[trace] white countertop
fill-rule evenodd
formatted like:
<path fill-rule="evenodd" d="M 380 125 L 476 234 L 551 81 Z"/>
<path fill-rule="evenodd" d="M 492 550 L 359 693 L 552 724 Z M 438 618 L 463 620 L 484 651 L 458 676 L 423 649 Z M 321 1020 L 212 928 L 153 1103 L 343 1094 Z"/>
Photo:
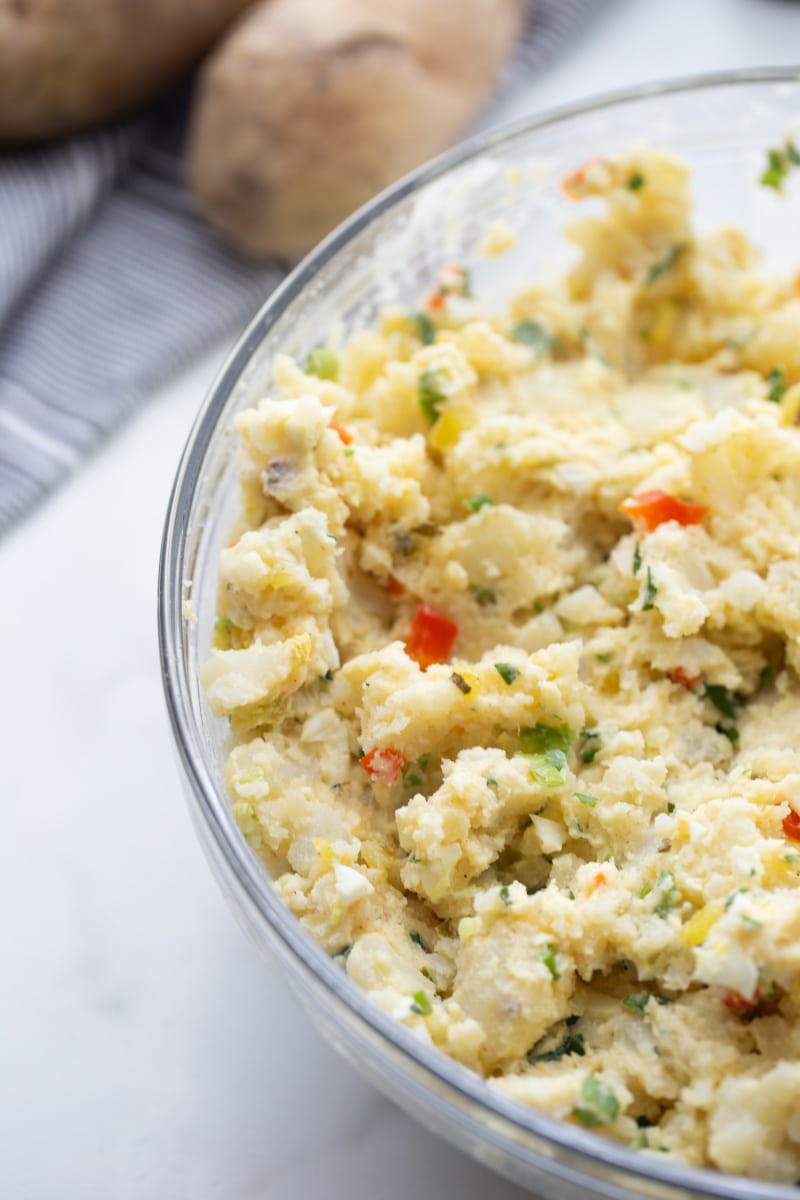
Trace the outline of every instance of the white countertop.
<path fill-rule="evenodd" d="M 221 347 L 168 386 L 62 488 L 0 544 L 3 630 L 0 881 L 5 985 L 0 990 L 0 1193 L 9 1200 L 113 1200 L 177 1198 L 239 1200 L 315 1196 L 323 1189 L 327 1200 L 426 1200 L 435 1196 L 508 1200 L 523 1194 L 432 1137 L 374 1091 L 322 1041 L 290 996 L 283 981 L 258 958 L 227 910 L 190 829 L 172 752 L 157 663 L 155 620 L 156 573 L 162 522 L 172 478 L 189 425 L 223 353 Z M 779 0 L 600 0 L 595 16 L 557 59 L 505 107 L 512 117 L 629 83 L 705 70 L 791 63 L 800 57 L 800 4 Z"/>

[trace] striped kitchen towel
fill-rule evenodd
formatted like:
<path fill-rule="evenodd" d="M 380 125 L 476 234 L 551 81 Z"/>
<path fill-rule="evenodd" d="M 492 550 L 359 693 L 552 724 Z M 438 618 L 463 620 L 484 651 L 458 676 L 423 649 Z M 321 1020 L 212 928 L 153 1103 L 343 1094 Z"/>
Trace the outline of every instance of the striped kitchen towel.
<path fill-rule="evenodd" d="M 228 250 L 196 220 L 181 175 L 181 145 L 189 96 L 187 88 L 142 117 L 47 148 L 11 153 L 0 159 L 0 452 L 0 535 L 60 480 L 141 401 L 216 338 L 237 331 L 284 275 L 285 263 L 250 265 Z M 555 52 L 598 0 L 534 0 L 525 36 L 503 86 L 511 87 Z M 491 124 L 491 111 L 480 125 Z"/>

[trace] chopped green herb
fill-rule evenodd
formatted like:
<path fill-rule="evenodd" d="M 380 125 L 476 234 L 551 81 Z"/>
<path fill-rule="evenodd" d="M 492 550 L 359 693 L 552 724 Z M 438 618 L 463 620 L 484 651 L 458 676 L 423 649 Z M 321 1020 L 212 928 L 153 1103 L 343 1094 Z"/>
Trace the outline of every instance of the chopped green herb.
<path fill-rule="evenodd" d="M 421 372 L 418 382 L 418 403 L 425 417 L 430 425 L 434 425 L 440 415 L 440 406 L 445 401 L 445 396 L 441 389 L 442 371 L 434 368 L 427 368 Z"/>
<path fill-rule="evenodd" d="M 329 683 L 333 682 L 334 674 L 332 669 L 328 669 L 321 677 L 322 681 Z"/>
<path fill-rule="evenodd" d="M 415 541 L 407 531 L 396 531 L 393 536 L 396 549 L 398 553 L 407 556 L 413 553 L 415 548 Z"/>
<path fill-rule="evenodd" d="M 489 776 L 486 780 L 486 783 L 489 788 L 496 791 L 498 787 L 498 782 L 493 778 Z"/>
<path fill-rule="evenodd" d="M 588 1075 L 584 1081 L 581 1093 L 584 1104 L 573 1108 L 571 1116 L 587 1127 L 595 1127 L 615 1122 L 619 1114 L 619 1102 L 613 1091 L 605 1082 L 593 1075 Z"/>
<path fill-rule="evenodd" d="M 415 762 L 405 763 L 401 770 L 401 774 L 402 784 L 404 788 L 418 788 L 422 786 L 423 782 L 423 769 L 421 760 L 415 764 Z"/>
<path fill-rule="evenodd" d="M 734 726 L 724 726 L 721 722 L 715 725 L 715 730 L 724 736 L 734 745 L 740 738 L 740 731 Z"/>
<path fill-rule="evenodd" d="M 539 322 L 528 320 L 522 320 L 515 325 L 511 335 L 513 340 L 532 349 L 538 354 L 544 354 L 553 348 L 555 340 Z"/>
<path fill-rule="evenodd" d="M 480 494 L 464 500 L 464 505 L 472 512 L 478 512 L 485 507 L 494 506 L 495 502 L 491 495 L 485 494 Z"/>
<path fill-rule="evenodd" d="M 527 1055 L 528 1062 L 533 1065 L 543 1062 L 550 1062 L 559 1061 L 564 1057 L 572 1055 L 585 1056 L 586 1052 L 583 1035 L 579 1034 L 567 1033 L 560 1044 L 552 1050 L 545 1052 L 537 1052 L 538 1043 Z"/>
<path fill-rule="evenodd" d="M 779 192 L 783 191 L 783 184 L 793 166 L 800 165 L 800 154 L 792 141 L 787 140 L 783 149 L 767 149 L 767 166 L 760 177 L 760 183 Z"/>
<path fill-rule="evenodd" d="M 666 274 L 671 271 L 686 248 L 683 244 L 676 244 L 659 260 L 652 264 L 645 277 L 644 286 L 649 287 L 653 285 Z"/>
<path fill-rule="evenodd" d="M 549 944 L 543 948 L 542 955 L 542 960 L 552 977 L 556 983 L 560 978 L 560 971 L 558 970 L 555 947 L 551 944 Z"/>
<path fill-rule="evenodd" d="M 596 660 L 604 664 L 606 664 L 610 662 L 612 658 L 612 654 L 610 653 L 599 653 L 595 655 Z"/>
<path fill-rule="evenodd" d="M 582 762 L 587 765 L 591 764 L 602 747 L 602 743 L 600 735 L 597 731 L 589 730 L 582 730 L 579 735 L 579 754 Z"/>
<path fill-rule="evenodd" d="M 481 607 L 485 607 L 496 603 L 497 597 L 494 589 L 487 586 L 477 586 L 473 588 L 476 603 Z"/>
<path fill-rule="evenodd" d="M 342 964 L 346 963 L 347 959 L 353 948 L 353 944 L 349 942 L 332 956 L 334 960 L 339 960 Z"/>
<path fill-rule="evenodd" d="M 642 886 L 637 894 L 638 894 L 638 898 L 644 899 L 652 890 L 652 882 L 646 881 Z"/>
<path fill-rule="evenodd" d="M 595 807 L 598 802 L 597 798 L 587 794 L 578 792 L 575 792 L 573 797 L 581 803 L 589 807 Z"/>
<path fill-rule="evenodd" d="M 552 749 L 559 750 L 566 753 L 570 747 L 573 735 L 569 727 L 565 725 L 555 727 L 542 724 L 531 727 L 520 729 L 520 738 L 523 749 L 526 753 L 542 753 Z"/>
<path fill-rule="evenodd" d="M 422 949 L 427 954 L 431 953 L 430 947 L 424 937 L 420 934 L 418 930 L 415 929 L 410 931 L 409 937 L 411 941 Z"/>
<path fill-rule="evenodd" d="M 425 991 L 421 989 L 413 994 L 411 1007 L 411 1011 L 416 1014 L 424 1016 L 429 1016 L 433 1011 L 433 1006 L 429 997 Z"/>
<path fill-rule="evenodd" d="M 529 763 L 531 772 L 538 783 L 543 787 L 549 788 L 562 786 L 565 781 L 564 774 L 566 767 L 566 756 L 562 750 L 552 749 L 544 753 L 524 754 Z"/>
<path fill-rule="evenodd" d="M 509 889 L 505 884 L 500 888 L 499 897 L 504 906 L 510 906 L 512 902 Z"/>
<path fill-rule="evenodd" d="M 324 380 L 337 381 L 339 373 L 339 362 L 338 357 L 332 349 L 324 345 L 319 345 L 310 352 L 306 360 L 305 367 L 306 374 L 313 375 Z"/>
<path fill-rule="evenodd" d="M 411 318 L 417 327 L 417 332 L 420 340 L 425 346 L 434 343 L 436 331 L 434 324 L 426 314 L 420 311 L 411 314 Z"/>
<path fill-rule="evenodd" d="M 574 893 L 570 887 L 565 888 L 565 893 L 569 899 L 574 901 L 576 897 Z"/>
<path fill-rule="evenodd" d="M 667 813 L 670 814 L 674 813 L 676 806 L 674 802 L 668 801 L 667 804 Z"/>
<path fill-rule="evenodd" d="M 627 178 L 627 187 L 633 191 L 638 191 L 644 186 L 646 181 L 645 177 L 641 172 L 635 171 Z"/>
<path fill-rule="evenodd" d="M 794 864 L 792 865 L 800 864 L 800 853 L 790 853 L 783 856 L 783 860 L 788 864 Z"/>
<path fill-rule="evenodd" d="M 738 714 L 738 706 L 741 700 L 738 694 L 721 685 L 707 684 L 703 693 L 705 698 L 709 699 L 722 715 L 734 720 Z"/>
<path fill-rule="evenodd" d="M 745 914 L 739 914 L 741 922 L 746 926 L 755 930 L 759 930 L 763 929 L 763 923 Z"/>
<path fill-rule="evenodd" d="M 633 575 L 638 574 L 642 564 L 641 541 L 637 541 L 634 548 L 633 554 L 632 571 Z"/>
<path fill-rule="evenodd" d="M 512 664 L 506 663 L 494 663 L 495 669 L 507 685 L 511 686 L 520 674 L 520 670 Z"/>
<path fill-rule="evenodd" d="M 673 877 L 669 870 L 665 870 L 660 873 L 657 882 L 657 886 L 661 892 L 661 898 L 656 906 L 654 910 L 655 914 L 664 920 L 675 903 L 675 898 L 673 894 L 676 890 Z"/>
<path fill-rule="evenodd" d="M 351 458 L 355 456 L 355 449 L 352 447 L 345 447 L 343 451 L 344 457 Z"/>
<path fill-rule="evenodd" d="M 625 996 L 622 1002 L 624 1007 L 642 1016 L 651 997 L 649 992 L 638 992 L 636 993 L 631 993 Z"/>
<path fill-rule="evenodd" d="M 653 581 L 651 568 L 647 566 L 647 581 L 641 609 L 642 612 L 649 611 L 654 608 L 654 601 L 658 591 L 657 585 Z"/>
<path fill-rule="evenodd" d="M 453 672 L 450 677 L 450 681 L 455 685 L 462 694 L 467 695 L 472 691 L 471 687 L 463 677 L 458 672 Z"/>
<path fill-rule="evenodd" d="M 784 369 L 781 367 L 774 367 L 767 377 L 768 392 L 766 397 L 769 402 L 776 403 L 780 403 L 787 388 Z"/>
<path fill-rule="evenodd" d="M 772 685 L 774 678 L 774 673 L 772 667 L 768 665 L 760 671 L 758 686 L 758 690 L 764 690 Z"/>

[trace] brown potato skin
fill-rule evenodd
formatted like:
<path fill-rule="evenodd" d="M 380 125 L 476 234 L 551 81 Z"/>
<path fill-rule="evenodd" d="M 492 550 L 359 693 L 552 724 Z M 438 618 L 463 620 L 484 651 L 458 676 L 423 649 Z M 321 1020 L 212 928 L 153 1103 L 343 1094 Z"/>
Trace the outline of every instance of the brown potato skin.
<path fill-rule="evenodd" d="M 524 0 L 262 0 L 227 36 L 203 69 L 192 118 L 188 148 L 188 174 L 202 214 L 238 250 L 255 257 L 298 257 L 372 195 L 455 140 L 488 97 L 521 28 Z"/>
<path fill-rule="evenodd" d="M 199 57 L 253 0 L 0 0 L 0 141 L 36 141 L 80 130 L 100 121 L 120 115 L 158 92 Z"/>

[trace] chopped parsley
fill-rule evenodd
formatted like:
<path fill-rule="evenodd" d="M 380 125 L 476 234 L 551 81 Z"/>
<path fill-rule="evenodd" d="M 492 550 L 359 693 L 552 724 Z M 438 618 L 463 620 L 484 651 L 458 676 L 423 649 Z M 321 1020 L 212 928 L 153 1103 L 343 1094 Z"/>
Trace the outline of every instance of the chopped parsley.
<path fill-rule="evenodd" d="M 532 1066 L 542 1062 L 556 1062 L 569 1055 L 585 1056 L 586 1052 L 583 1036 L 579 1033 L 567 1033 L 560 1044 L 555 1048 L 546 1052 L 538 1052 L 537 1048 L 542 1042 L 536 1044 L 526 1057 L 528 1061 Z"/>
<path fill-rule="evenodd" d="M 480 607 L 484 607 L 495 604 L 497 600 L 496 593 L 494 589 L 488 586 L 474 586 L 473 590 L 476 602 Z"/>
<path fill-rule="evenodd" d="M 579 735 L 579 755 L 582 762 L 587 765 L 591 764 L 602 747 L 602 742 L 599 732 L 592 730 L 582 730 Z"/>
<path fill-rule="evenodd" d="M 550 973 L 554 981 L 558 981 L 561 977 L 558 969 L 555 948 L 551 943 L 543 948 L 542 955 L 542 961 Z"/>
<path fill-rule="evenodd" d="M 555 346 L 555 340 L 539 322 L 531 320 L 520 320 L 514 327 L 511 334 L 513 340 L 530 348 L 540 355 L 550 351 Z"/>
<path fill-rule="evenodd" d="M 418 787 L 422 787 L 423 779 L 415 763 L 406 763 L 403 767 L 401 773 L 402 779 L 402 783 L 405 788 Z"/>
<path fill-rule="evenodd" d="M 410 931 L 409 935 L 411 942 L 415 944 L 427 954 L 431 953 L 430 946 L 421 934 L 415 929 Z"/>
<path fill-rule="evenodd" d="M 635 545 L 633 553 L 632 570 L 633 575 L 638 574 L 642 564 L 641 541 L 637 541 Z"/>
<path fill-rule="evenodd" d="M 669 912 L 674 906 L 676 889 L 673 877 L 669 870 L 663 870 L 659 876 L 656 885 L 659 889 L 661 893 L 661 897 L 654 910 L 655 914 L 665 920 Z"/>
<path fill-rule="evenodd" d="M 335 962 L 338 960 L 341 964 L 345 964 L 353 948 L 353 943 L 348 943 L 332 956 Z"/>
<path fill-rule="evenodd" d="M 491 777 L 487 777 L 485 781 L 487 786 L 491 789 L 495 791 L 497 790 L 498 786 L 497 780 Z"/>
<path fill-rule="evenodd" d="M 644 283 L 644 287 L 650 287 L 665 275 L 671 271 L 686 248 L 684 244 L 676 244 L 668 250 L 664 256 L 651 265 L 646 275 Z"/>
<path fill-rule="evenodd" d="M 653 580 L 651 568 L 647 566 L 647 580 L 641 610 L 643 612 L 653 610 L 655 598 L 658 592 L 657 586 Z"/>
<path fill-rule="evenodd" d="M 780 404 L 787 387 L 784 368 L 780 367 L 775 367 L 770 371 L 766 381 L 768 387 L 768 391 L 766 399 L 770 402 Z"/>
<path fill-rule="evenodd" d="M 740 731 L 734 726 L 725 726 L 721 721 L 714 726 L 716 731 L 727 738 L 734 745 L 740 738 Z"/>
<path fill-rule="evenodd" d="M 741 697 L 722 685 L 706 684 L 704 694 L 724 717 L 734 720 L 738 714 L 738 706 L 741 701 Z"/>
<path fill-rule="evenodd" d="M 422 988 L 413 994 L 412 998 L 411 1011 L 417 1015 L 428 1016 L 433 1012 L 433 1005 L 427 993 Z"/>
<path fill-rule="evenodd" d="M 759 677 L 758 686 L 759 691 L 764 690 L 772 685 L 774 678 L 774 673 L 772 667 L 768 665 L 761 670 Z"/>
<path fill-rule="evenodd" d="M 788 139 L 783 148 L 771 148 L 767 150 L 767 165 L 760 177 L 759 181 L 762 185 L 772 188 L 778 192 L 782 192 L 784 182 L 794 166 L 800 165 L 800 154 L 792 141 Z"/>
<path fill-rule="evenodd" d="M 478 512 L 485 507 L 494 506 L 495 502 L 492 496 L 487 494 L 480 494 L 464 500 L 464 505 L 473 513 Z"/>
<path fill-rule="evenodd" d="M 670 814 L 674 813 L 676 806 L 674 802 L 668 800 L 667 805 L 667 813 Z"/>
<path fill-rule="evenodd" d="M 421 372 L 418 382 L 418 400 L 420 408 L 429 424 L 433 426 L 440 416 L 440 407 L 446 398 L 441 389 L 441 382 L 444 374 L 440 369 L 428 368 Z"/>
<path fill-rule="evenodd" d="M 533 727 L 523 728 L 520 732 L 520 738 L 524 751 L 529 754 L 543 753 L 549 750 L 558 750 L 566 753 L 569 749 L 573 735 L 567 724 L 555 727 L 539 724 Z"/>
<path fill-rule="evenodd" d="M 520 670 L 512 664 L 503 662 L 503 663 L 494 663 L 495 669 L 506 684 L 510 687 L 520 675 Z"/>
<path fill-rule="evenodd" d="M 595 807 L 598 802 L 597 798 L 587 794 L 579 792 L 575 792 L 573 797 L 581 803 L 589 807 Z"/>
<path fill-rule="evenodd" d="M 623 1006 L 639 1015 L 644 1015 L 646 1007 L 652 995 L 647 992 L 637 992 L 626 995 L 623 999 Z"/>
<path fill-rule="evenodd" d="M 628 189 L 635 192 L 641 189 L 646 184 L 646 177 L 640 172 L 634 170 L 628 178 L 626 182 Z"/>
<path fill-rule="evenodd" d="M 417 333 L 420 340 L 425 346 L 434 343 L 436 331 L 434 324 L 426 314 L 420 311 L 411 314 L 411 320 L 417 325 Z"/>
<path fill-rule="evenodd" d="M 613 1124 L 619 1115 L 619 1102 L 612 1089 L 605 1082 L 593 1075 L 587 1075 L 581 1090 L 582 1104 L 573 1108 L 571 1116 L 588 1128 Z"/>
<path fill-rule="evenodd" d="M 424 774 L 431 762 L 432 756 L 424 753 L 416 762 L 408 762 L 404 764 L 401 770 L 401 774 L 402 784 L 404 788 L 418 788 L 422 786 L 424 782 Z"/>
<path fill-rule="evenodd" d="M 339 362 L 338 357 L 332 349 L 324 345 L 319 345 L 310 352 L 306 360 L 305 367 L 306 374 L 313 375 L 323 380 L 336 381 L 339 375 Z"/>
<path fill-rule="evenodd" d="M 543 787 L 549 788 L 562 786 L 565 782 L 566 756 L 562 750 L 550 749 L 543 753 L 525 754 L 529 764 L 531 772 L 537 782 Z"/>
<path fill-rule="evenodd" d="M 500 899 L 504 906 L 510 906 L 512 902 L 508 886 L 504 885 L 500 888 L 499 895 Z"/>
<path fill-rule="evenodd" d="M 321 677 L 321 680 L 326 683 L 330 683 L 333 682 L 334 674 L 332 669 L 328 669 Z"/>

